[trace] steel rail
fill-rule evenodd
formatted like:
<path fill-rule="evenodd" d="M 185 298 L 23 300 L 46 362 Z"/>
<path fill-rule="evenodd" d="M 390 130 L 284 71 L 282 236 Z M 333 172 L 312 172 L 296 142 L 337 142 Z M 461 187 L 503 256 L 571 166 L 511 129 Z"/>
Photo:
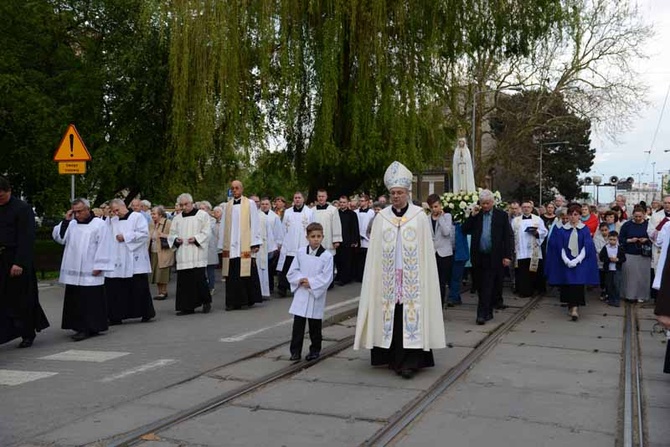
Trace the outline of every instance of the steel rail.
<path fill-rule="evenodd" d="M 644 423 L 642 399 L 642 387 L 641 378 L 642 374 L 639 347 L 637 309 L 633 303 L 626 303 L 624 337 L 624 359 L 623 420 L 621 437 L 623 441 L 623 447 L 644 447 Z"/>
<path fill-rule="evenodd" d="M 243 386 L 219 395 L 202 403 L 136 429 L 114 438 L 105 444 L 108 447 L 129 447 L 144 441 L 143 437 L 157 433 L 187 420 L 191 419 L 220 407 L 233 400 L 292 374 L 313 366 L 325 359 L 346 349 L 353 345 L 354 335 L 346 337 L 334 344 L 323 349 L 319 358 L 308 362 L 297 362 L 274 372 L 268 374 Z"/>
<path fill-rule="evenodd" d="M 361 446 L 387 446 L 392 442 L 439 397 L 467 372 L 473 367 L 475 363 L 497 344 L 499 340 L 530 313 L 543 297 L 539 296 L 532 299 L 511 317 L 490 334 L 461 361 L 447 372 L 424 393 L 411 402 L 403 409 L 397 413 L 377 432 L 370 438 L 365 441 Z"/>

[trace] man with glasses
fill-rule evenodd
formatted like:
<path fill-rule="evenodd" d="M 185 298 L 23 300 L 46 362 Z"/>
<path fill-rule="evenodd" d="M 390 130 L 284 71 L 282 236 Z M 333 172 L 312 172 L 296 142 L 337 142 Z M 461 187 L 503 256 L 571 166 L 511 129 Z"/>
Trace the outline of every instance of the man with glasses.
<path fill-rule="evenodd" d="M 206 268 L 208 260 L 208 242 L 211 235 L 210 216 L 205 212 L 194 207 L 193 197 L 189 194 L 185 193 L 179 196 L 177 201 L 182 211 L 173 220 L 168 239 L 168 243 L 172 248 L 176 248 L 177 276 L 176 299 L 175 305 L 178 316 L 193 314 L 196 308 L 202 306 L 204 313 L 209 313 L 211 309 L 211 297 L 208 286 L 206 274 Z"/>
<path fill-rule="evenodd" d="M 5 178 L 0 176 L 0 343 L 4 343 L 19 337 L 23 338 L 18 347 L 25 348 L 32 346 L 36 332 L 46 328 L 50 325 L 39 303 L 37 281 L 34 265 L 35 219 L 31 206 L 11 195 L 11 183 Z"/>
<path fill-rule="evenodd" d="M 141 318 L 143 322 L 148 322 L 156 316 L 150 291 L 148 274 L 152 271 L 147 247 L 149 236 L 148 226 L 144 217 L 140 212 L 130 211 L 122 199 L 114 199 L 109 203 L 112 217 L 107 221 L 111 232 L 111 248 L 114 261 L 114 269 L 105 273 L 105 284 L 108 306 L 109 325 L 120 325 L 124 319 L 133 318 Z"/>
<path fill-rule="evenodd" d="M 107 303 L 104 286 L 105 277 L 104 272 L 114 271 L 114 262 L 112 250 L 110 228 L 103 220 L 94 216 L 91 211 L 89 201 L 81 197 L 72 202 L 72 207 L 66 214 L 64 220 L 54 227 L 52 235 L 55 241 L 65 246 L 61 266 L 59 282 L 66 285 L 63 310 L 62 329 L 73 329 L 76 333 L 71 337 L 75 341 L 81 341 L 108 329 Z"/>

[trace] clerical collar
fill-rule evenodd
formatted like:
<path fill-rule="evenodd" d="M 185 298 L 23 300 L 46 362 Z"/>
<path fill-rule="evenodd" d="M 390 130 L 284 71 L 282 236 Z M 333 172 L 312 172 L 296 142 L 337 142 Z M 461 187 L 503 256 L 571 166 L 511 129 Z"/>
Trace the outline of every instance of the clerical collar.
<path fill-rule="evenodd" d="M 532 215 L 527 215 L 529 216 L 522 215 L 522 219 L 532 219 Z"/>
<path fill-rule="evenodd" d="M 666 217 L 669 217 L 670 219 L 670 212 L 664 212 Z"/>
<path fill-rule="evenodd" d="M 199 210 L 194 207 L 193 208 L 190 212 L 182 211 L 181 215 L 183 216 L 181 217 L 191 217 L 196 215 L 198 211 Z"/>
<path fill-rule="evenodd" d="M 96 216 L 92 213 L 91 212 L 89 216 L 86 220 L 82 221 L 78 221 L 76 222 L 80 225 L 85 225 L 90 223 Z"/>
<path fill-rule="evenodd" d="M 304 205 L 302 205 L 302 206 L 298 208 L 297 206 L 293 206 L 293 208 L 294 212 L 298 213 L 302 212 L 303 208 L 304 210 Z"/>
<path fill-rule="evenodd" d="M 402 217 L 407 211 L 409 207 L 409 203 L 407 203 L 402 209 L 398 210 L 394 207 L 391 207 L 393 214 L 398 217 Z"/>
<path fill-rule="evenodd" d="M 358 211 L 362 213 L 366 213 L 368 212 L 369 208 L 359 208 Z"/>
<path fill-rule="evenodd" d="M 131 210 L 129 210 L 123 217 L 119 217 L 119 220 L 127 220 L 133 211 Z"/>
<path fill-rule="evenodd" d="M 328 208 L 328 204 L 321 205 L 317 204 L 316 207 L 317 210 L 324 210 Z"/>
<path fill-rule="evenodd" d="M 265 215 L 269 215 L 269 210 L 267 211 L 262 211 Z"/>
<path fill-rule="evenodd" d="M 237 198 L 239 199 L 233 199 L 233 205 L 239 205 L 241 202 L 241 198 Z"/>

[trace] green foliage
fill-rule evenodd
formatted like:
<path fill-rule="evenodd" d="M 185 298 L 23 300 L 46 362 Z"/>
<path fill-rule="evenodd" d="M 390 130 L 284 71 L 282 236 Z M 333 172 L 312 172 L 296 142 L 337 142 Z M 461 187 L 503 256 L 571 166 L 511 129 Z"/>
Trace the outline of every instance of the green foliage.
<path fill-rule="evenodd" d="M 575 198 L 581 192 L 577 182 L 578 172 L 589 172 L 595 157 L 595 149 L 590 148 L 591 122 L 587 119 L 578 117 L 569 110 L 560 95 L 549 95 L 540 89 L 500 98 L 498 108 L 489 121 L 497 144 L 494 152 L 488 161 L 489 166 L 497 166 L 497 176 L 508 179 L 501 188 L 504 196 L 520 199 L 537 199 L 539 192 L 540 152 L 542 150 L 543 202 L 552 197 L 549 190 L 554 187 L 567 198 Z"/>

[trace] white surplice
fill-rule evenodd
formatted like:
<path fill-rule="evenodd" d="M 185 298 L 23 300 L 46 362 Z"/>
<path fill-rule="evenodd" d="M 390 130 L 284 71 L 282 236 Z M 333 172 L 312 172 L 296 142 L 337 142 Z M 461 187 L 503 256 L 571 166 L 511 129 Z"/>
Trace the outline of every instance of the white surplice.
<path fill-rule="evenodd" d="M 360 209 L 355 211 L 358 219 L 359 228 L 360 244 L 360 248 L 368 248 L 370 243 L 370 239 L 367 231 L 369 223 L 375 216 L 374 210 L 368 208 L 365 212 Z"/>
<path fill-rule="evenodd" d="M 109 227 L 111 249 L 114 262 L 114 270 L 105 273 L 105 277 L 114 278 L 129 278 L 136 274 L 140 274 L 151 273 L 151 266 L 147 244 L 149 240 L 149 235 L 148 226 L 145 217 L 141 214 L 137 212 L 129 211 L 127 218 L 120 219 L 117 215 L 105 221 Z M 119 234 L 123 236 L 124 241 L 120 242 L 115 238 Z"/>
<path fill-rule="evenodd" d="M 104 273 L 93 277 L 93 270 L 104 272 L 113 270 L 114 264 L 112 256 L 111 245 L 109 240 L 110 236 L 108 225 L 102 219 L 95 217 L 89 223 L 81 224 L 74 219 L 70 221 L 63 237 L 60 236 L 61 226 L 65 224 L 62 222 L 55 226 L 52 233 L 53 239 L 58 243 L 65 245 L 60 271 L 59 282 L 63 284 L 79 286 L 104 286 Z"/>
<path fill-rule="evenodd" d="M 314 221 L 313 211 L 304 205 L 300 212 L 296 212 L 294 207 L 285 210 L 282 223 L 284 228 L 284 234 L 282 246 L 278 263 L 277 270 L 281 271 L 285 262 L 286 256 L 296 256 L 298 250 L 308 245 L 306 234 L 306 229 L 308 225 Z"/>
<path fill-rule="evenodd" d="M 240 208 L 242 204 L 235 205 L 232 198 L 223 207 L 223 211 L 221 220 L 218 246 L 219 250 L 223 250 L 224 235 L 226 224 L 227 207 L 232 207 L 231 217 L 232 221 L 231 225 L 230 246 L 230 259 L 239 258 L 241 254 L 241 250 L 240 215 Z M 250 228 L 250 246 L 258 246 L 262 244 L 262 240 L 260 234 L 260 230 L 258 210 L 254 201 L 248 200 L 250 222 L 243 223 Z"/>
<path fill-rule="evenodd" d="M 538 216 L 531 214 L 529 219 L 523 219 L 523 216 L 517 216 L 512 221 L 512 228 L 515 234 L 515 248 L 517 260 L 526 259 L 530 259 L 533 255 L 534 247 L 540 247 L 547 235 L 548 231 L 541 218 Z M 525 231 L 530 227 L 534 227 L 538 229 L 539 238 L 532 234 Z M 538 259 L 542 259 L 542 252 L 538 249 Z"/>
<path fill-rule="evenodd" d="M 198 209 L 196 213 L 185 216 L 183 212 L 174 217 L 170 230 L 170 235 L 168 241 L 170 247 L 176 247 L 175 242 L 176 238 L 180 238 L 184 241 L 177 249 L 176 254 L 177 270 L 185 270 L 206 267 L 208 259 L 208 243 L 211 233 L 211 225 L 210 216 L 204 211 Z M 194 237 L 198 244 L 187 242 L 190 237 Z"/>
<path fill-rule="evenodd" d="M 290 314 L 312 319 L 323 319 L 327 290 L 333 279 L 333 257 L 325 248 L 319 256 L 308 254 L 310 250 L 309 246 L 301 249 L 295 257 L 287 274 L 287 279 L 291 286 L 291 291 L 295 294 L 289 311 Z M 303 277 L 309 280 L 310 288 L 299 286 L 299 282 Z"/>
<path fill-rule="evenodd" d="M 395 217 L 391 206 L 378 213 L 374 221 L 359 301 L 354 349 L 389 348 L 392 340 L 395 305 L 400 295 L 403 306 L 403 348 L 426 350 L 444 348 L 446 344 L 437 267 L 430 223 L 421 207 L 410 204 L 403 217 Z M 402 271 L 402 290 L 396 290 L 398 269 Z"/>
<path fill-rule="evenodd" d="M 318 209 L 318 206 L 313 209 L 315 222 L 320 223 L 323 227 L 324 231 L 323 232 L 324 237 L 321 245 L 332 254 L 330 255 L 335 255 L 336 249 L 333 244 L 342 242 L 342 231 L 341 222 L 338 209 L 331 205 L 328 205 L 326 209 Z"/>

